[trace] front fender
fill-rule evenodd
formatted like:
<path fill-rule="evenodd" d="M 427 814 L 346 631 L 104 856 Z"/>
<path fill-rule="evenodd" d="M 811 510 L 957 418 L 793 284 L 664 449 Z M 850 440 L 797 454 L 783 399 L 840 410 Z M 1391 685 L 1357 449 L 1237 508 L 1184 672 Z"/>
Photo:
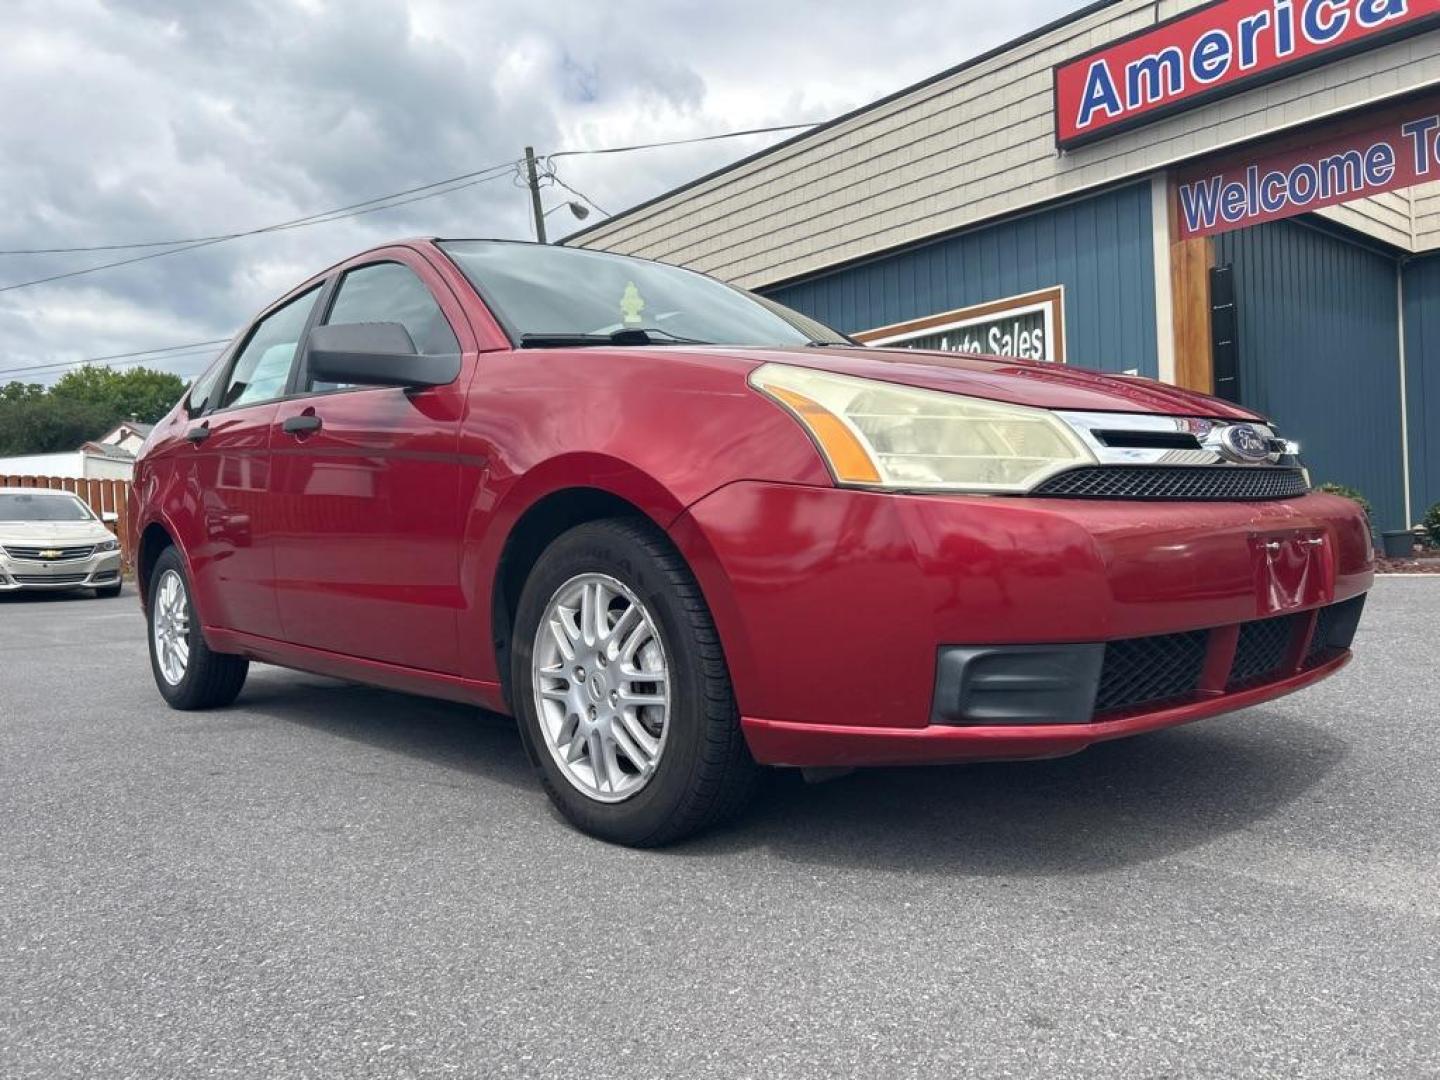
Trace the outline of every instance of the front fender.
<path fill-rule="evenodd" d="M 480 466 L 467 472 L 459 497 L 466 514 L 460 572 L 465 601 L 460 630 L 470 644 L 461 646 L 476 666 L 466 673 L 485 680 L 499 679 L 492 622 L 497 569 L 517 521 L 543 498 L 571 489 L 601 492 L 631 506 L 667 532 L 689 505 L 740 479 L 767 479 L 784 483 L 830 484 L 828 469 L 805 431 L 782 409 L 745 385 L 749 365 L 730 357 L 671 350 L 592 350 L 522 351 L 488 357 L 473 387 L 460 441 L 461 452 Z"/>
<path fill-rule="evenodd" d="M 572 453 L 558 456 L 537 465 L 505 486 L 491 483 L 488 471 L 483 472 L 473 492 L 469 493 L 461 560 L 461 586 L 465 597 L 462 634 L 467 640 L 494 643 L 492 616 L 498 572 L 503 552 L 516 525 L 528 511 L 551 496 L 568 491 L 601 492 L 634 507 L 664 530 L 685 510 L 679 498 L 656 479 L 627 462 L 599 453 Z M 477 666 L 466 673 L 482 680 L 500 681 L 500 674 L 493 647 L 467 650 Z"/>

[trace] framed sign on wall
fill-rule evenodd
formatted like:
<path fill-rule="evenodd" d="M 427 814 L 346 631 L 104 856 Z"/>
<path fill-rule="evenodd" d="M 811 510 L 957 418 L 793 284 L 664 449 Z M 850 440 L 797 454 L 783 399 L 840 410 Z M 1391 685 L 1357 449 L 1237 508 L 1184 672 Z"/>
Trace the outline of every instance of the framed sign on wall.
<path fill-rule="evenodd" d="M 888 346 L 995 355 L 1063 363 L 1065 358 L 1063 285 L 1049 288 L 856 333 L 851 336 L 869 346 Z"/>

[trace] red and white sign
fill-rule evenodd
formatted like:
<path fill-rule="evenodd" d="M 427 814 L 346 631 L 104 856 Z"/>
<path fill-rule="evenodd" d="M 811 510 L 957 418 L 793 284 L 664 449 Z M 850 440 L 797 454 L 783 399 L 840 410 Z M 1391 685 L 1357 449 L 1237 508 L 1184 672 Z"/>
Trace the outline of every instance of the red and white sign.
<path fill-rule="evenodd" d="M 1192 168 L 1177 177 L 1176 192 L 1180 235 L 1184 238 L 1214 234 L 1294 215 L 1440 178 L 1440 98 L 1439 94 L 1423 101 L 1351 118 L 1306 132 L 1301 146 L 1296 138 Z"/>
<path fill-rule="evenodd" d="M 1075 146 L 1248 87 L 1297 72 L 1357 50 L 1440 25 L 1440 0 L 1218 0 L 1057 66 L 1054 70 L 1056 141 L 1063 148 Z"/>

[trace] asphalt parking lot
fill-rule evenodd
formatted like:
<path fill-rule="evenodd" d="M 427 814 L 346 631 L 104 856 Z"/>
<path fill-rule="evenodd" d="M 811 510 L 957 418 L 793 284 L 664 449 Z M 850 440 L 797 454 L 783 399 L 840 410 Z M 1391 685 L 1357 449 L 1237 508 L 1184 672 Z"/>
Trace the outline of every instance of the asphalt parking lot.
<path fill-rule="evenodd" d="M 613 849 L 570 831 L 547 806 L 508 721 L 471 710 L 259 667 L 235 708 L 200 715 L 167 712 L 152 688 L 136 599 L 0 598 L 0 1077 L 782 1076 L 1415 1077 L 1440 1075 L 1440 670 L 1434 662 L 1440 579 L 1381 579 L 1349 669 L 1325 685 L 1265 707 L 1045 763 L 869 772 L 819 786 L 777 781 L 737 827 L 666 852 Z"/>

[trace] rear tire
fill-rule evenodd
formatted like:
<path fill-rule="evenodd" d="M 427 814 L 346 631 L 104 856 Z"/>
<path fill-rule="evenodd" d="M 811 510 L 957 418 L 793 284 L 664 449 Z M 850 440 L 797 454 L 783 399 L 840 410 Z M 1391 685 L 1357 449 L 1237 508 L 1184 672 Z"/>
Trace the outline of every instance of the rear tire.
<path fill-rule="evenodd" d="M 518 607 L 511 659 L 511 694 L 523 739 L 548 795 L 571 824 L 598 838 L 634 847 L 657 847 L 682 839 L 731 817 L 745 804 L 760 773 L 744 741 L 730 678 L 713 620 L 691 572 L 663 532 L 639 519 L 609 519 L 579 525 L 560 536 L 542 553 L 525 584 Z M 602 625 L 591 634 L 600 644 L 583 641 L 586 612 L 571 599 L 587 588 L 596 588 Z M 585 768 L 593 747 L 604 747 L 605 730 L 619 730 L 602 754 L 601 774 Z M 644 646 L 623 656 L 621 638 L 648 640 Z M 653 703 L 632 706 L 627 720 L 624 702 L 638 697 Z M 565 634 L 570 655 L 550 637 Z M 636 749 L 649 765 L 636 766 Z"/>
<path fill-rule="evenodd" d="M 248 660 L 243 657 L 214 652 L 206 645 L 194 605 L 183 558 L 175 547 L 168 547 L 161 553 L 152 572 L 148 592 L 147 633 L 153 675 L 160 693 L 170 707 L 180 710 L 194 710 L 230 705 L 238 695 L 248 674 Z"/>

